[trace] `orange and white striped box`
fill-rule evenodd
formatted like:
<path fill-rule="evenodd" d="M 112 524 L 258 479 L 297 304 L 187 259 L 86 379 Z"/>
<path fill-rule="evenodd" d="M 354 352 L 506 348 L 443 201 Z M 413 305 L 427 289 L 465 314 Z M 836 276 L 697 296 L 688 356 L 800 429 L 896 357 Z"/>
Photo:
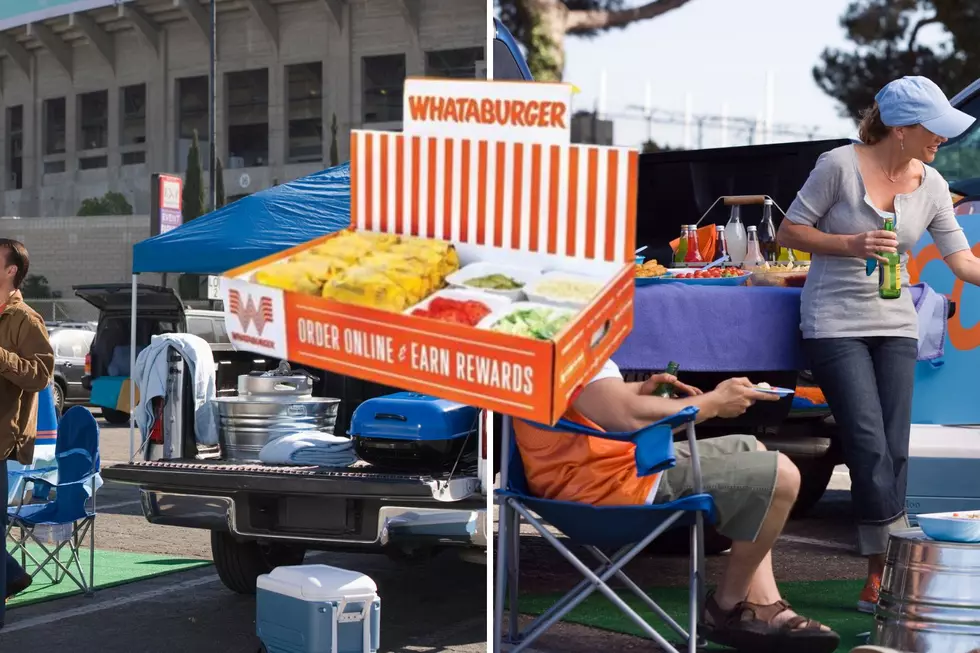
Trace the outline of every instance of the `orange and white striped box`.
<path fill-rule="evenodd" d="M 563 414 L 577 389 L 596 373 L 632 328 L 637 152 L 628 149 L 568 144 L 567 124 L 558 129 L 556 116 L 568 116 L 570 91 L 562 85 L 424 80 L 406 82 L 406 112 L 413 97 L 423 96 L 443 107 L 438 121 L 406 113 L 405 133 L 354 130 L 351 139 L 351 229 L 451 240 L 463 266 L 475 262 L 529 266 L 541 270 L 587 275 L 603 282 L 603 289 L 553 340 L 544 341 L 399 313 L 392 313 L 259 285 L 250 280 L 257 268 L 290 258 L 335 236 L 327 236 L 225 273 L 222 283 L 228 332 L 237 347 L 340 373 L 546 423 L 555 423 Z M 513 111 L 520 113 L 522 125 L 512 125 Z M 533 117 L 546 110 L 552 119 Z"/>

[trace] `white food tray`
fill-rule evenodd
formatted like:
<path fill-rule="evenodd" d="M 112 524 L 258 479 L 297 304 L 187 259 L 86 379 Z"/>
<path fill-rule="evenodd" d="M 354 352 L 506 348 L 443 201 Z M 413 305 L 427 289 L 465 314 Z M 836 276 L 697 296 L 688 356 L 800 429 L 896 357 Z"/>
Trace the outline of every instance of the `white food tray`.
<path fill-rule="evenodd" d="M 477 262 L 468 265 L 447 276 L 446 281 L 451 286 L 474 292 L 484 293 L 492 295 L 504 296 L 513 301 L 521 300 L 524 296 L 524 288 L 512 290 L 497 290 L 477 288 L 465 284 L 469 280 L 494 274 L 500 274 L 510 277 L 515 281 L 524 284 L 524 287 L 538 279 L 541 275 L 541 270 L 499 264 L 488 262 Z"/>
<path fill-rule="evenodd" d="M 536 302 L 524 301 L 519 301 L 513 303 L 497 312 L 492 313 L 483 319 L 476 327 L 483 330 L 490 330 L 492 326 L 500 320 L 517 311 L 525 309 L 545 309 L 569 314 L 574 317 L 576 313 L 574 309 Z"/>
<path fill-rule="evenodd" d="M 585 275 L 556 271 L 546 273 L 526 287 L 524 291 L 529 301 L 561 307 L 580 309 L 588 305 L 594 298 L 600 294 L 605 284 L 601 279 Z M 588 283 L 595 285 L 595 291 L 591 297 L 579 300 L 557 298 L 538 292 L 537 287 L 547 281 L 560 281 L 563 280 Z"/>
<path fill-rule="evenodd" d="M 432 301 L 438 297 L 459 301 L 476 301 L 484 304 L 490 309 L 491 314 L 504 309 L 513 303 L 508 297 L 474 290 L 468 290 L 453 288 L 446 288 L 432 294 L 423 300 L 405 310 L 405 314 L 410 315 L 418 308 L 427 308 Z"/>

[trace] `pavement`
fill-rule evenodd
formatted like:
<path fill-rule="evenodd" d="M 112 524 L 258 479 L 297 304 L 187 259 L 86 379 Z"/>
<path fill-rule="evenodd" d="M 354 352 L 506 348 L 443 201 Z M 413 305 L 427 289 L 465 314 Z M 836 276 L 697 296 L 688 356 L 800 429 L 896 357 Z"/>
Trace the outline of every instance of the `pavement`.
<path fill-rule="evenodd" d="M 0 651 L 69 650 L 85 653 L 258 653 L 261 644 L 255 635 L 255 597 L 238 595 L 224 588 L 212 566 L 98 591 L 93 598 L 73 597 L 16 609 L 7 613 L 6 628 L 0 631 Z M 424 563 L 397 561 L 381 554 L 310 554 L 306 561 L 329 564 L 366 573 L 377 582 L 382 600 L 381 652 L 474 653 L 487 651 L 487 627 L 486 606 L 487 566 L 464 562 L 451 555 L 438 556 Z M 151 525 L 142 517 L 136 488 L 109 482 L 100 491 L 96 536 L 97 548 L 168 555 L 210 560 L 208 531 Z M 103 466 L 129 459 L 128 427 L 111 427 L 100 421 Z"/>

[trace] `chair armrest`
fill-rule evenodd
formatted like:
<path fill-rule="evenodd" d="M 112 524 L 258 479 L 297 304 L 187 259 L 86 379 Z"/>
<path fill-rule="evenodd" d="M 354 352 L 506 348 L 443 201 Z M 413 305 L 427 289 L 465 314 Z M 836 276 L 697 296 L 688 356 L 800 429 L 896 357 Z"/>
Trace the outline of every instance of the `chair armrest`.
<path fill-rule="evenodd" d="M 58 467 L 54 466 L 50 467 L 36 469 L 30 468 L 18 470 L 8 470 L 7 472 L 8 476 L 18 477 L 28 481 L 32 481 L 34 476 L 41 475 L 58 471 Z"/>

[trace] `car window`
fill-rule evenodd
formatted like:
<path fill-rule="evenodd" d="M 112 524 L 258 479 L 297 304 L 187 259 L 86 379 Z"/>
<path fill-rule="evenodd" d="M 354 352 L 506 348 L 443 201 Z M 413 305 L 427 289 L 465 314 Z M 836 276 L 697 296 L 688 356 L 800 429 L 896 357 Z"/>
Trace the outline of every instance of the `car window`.
<path fill-rule="evenodd" d="M 209 343 L 214 343 L 215 336 L 211 318 L 188 316 L 187 321 L 187 332 L 200 337 Z"/>
<path fill-rule="evenodd" d="M 215 343 L 220 344 L 230 344 L 230 339 L 228 336 L 224 320 L 223 318 L 218 318 L 214 320 L 213 325 L 215 333 Z"/>
<path fill-rule="evenodd" d="M 84 358 L 89 351 L 94 333 L 89 331 L 70 329 L 64 329 L 54 332 L 52 339 L 52 345 L 55 352 L 56 356 L 68 358 Z"/>
<path fill-rule="evenodd" d="M 524 78 L 518 65 L 513 55 L 503 41 L 495 39 L 493 45 L 493 70 L 492 72 L 494 80 L 511 80 L 524 81 Z"/>
<path fill-rule="evenodd" d="M 976 121 L 963 135 L 949 141 L 940 148 L 932 165 L 944 176 L 953 191 L 966 196 L 980 195 L 980 121 Z M 957 108 L 976 118 L 980 118 L 980 92 Z"/>

